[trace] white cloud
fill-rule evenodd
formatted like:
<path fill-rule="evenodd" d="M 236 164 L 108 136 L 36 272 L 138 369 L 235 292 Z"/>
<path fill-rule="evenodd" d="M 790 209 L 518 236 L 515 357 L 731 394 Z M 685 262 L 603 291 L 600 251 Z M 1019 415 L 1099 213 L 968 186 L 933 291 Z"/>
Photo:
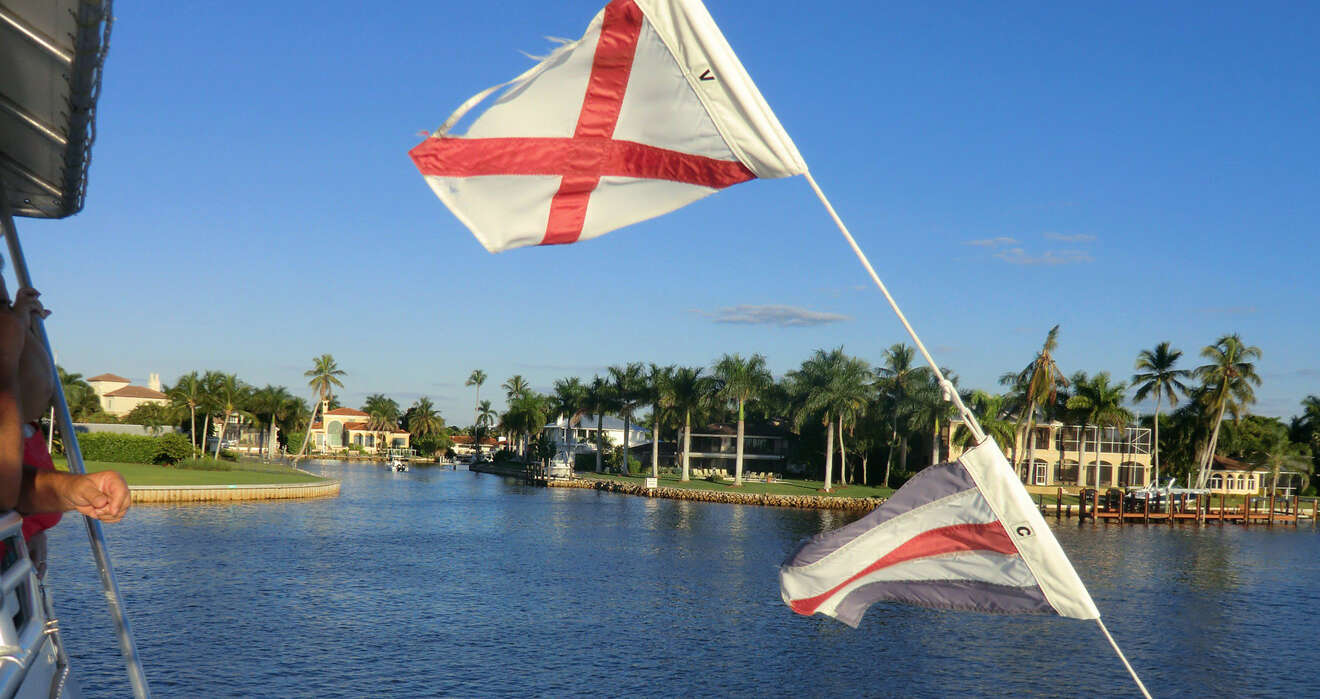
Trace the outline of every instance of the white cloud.
<path fill-rule="evenodd" d="M 801 327 L 814 326 L 849 320 L 849 316 L 833 313 L 814 311 L 797 307 L 781 305 L 743 305 L 727 307 L 712 311 L 693 311 L 711 319 L 719 324 L 775 325 L 781 327 Z"/>
<path fill-rule="evenodd" d="M 1000 236 L 994 238 L 966 241 L 965 244 L 974 246 L 985 247 L 997 247 L 1005 245 L 1014 245 L 1018 243 L 1016 239 L 1005 236 Z"/>
<path fill-rule="evenodd" d="M 1064 234 L 1052 232 L 1047 232 L 1042 235 L 1047 239 L 1065 242 L 1071 242 L 1078 243 L 1095 241 L 1095 236 L 1087 234 Z"/>
<path fill-rule="evenodd" d="M 1057 250 L 1046 251 L 1038 255 L 1029 254 L 1022 248 L 1010 248 L 995 253 L 994 257 L 1012 264 L 1025 265 L 1060 265 L 1092 262 L 1093 258 L 1086 252 L 1074 250 Z"/>

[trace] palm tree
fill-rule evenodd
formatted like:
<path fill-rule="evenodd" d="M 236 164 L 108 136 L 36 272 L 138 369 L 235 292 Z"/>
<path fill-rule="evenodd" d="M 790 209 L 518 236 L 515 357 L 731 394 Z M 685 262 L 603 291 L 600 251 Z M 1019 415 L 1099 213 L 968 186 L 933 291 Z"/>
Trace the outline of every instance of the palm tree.
<path fill-rule="evenodd" d="M 552 406 L 549 398 L 538 393 L 529 391 L 513 397 L 502 419 L 505 427 L 511 431 L 522 435 L 522 449 L 524 458 L 528 457 L 527 450 L 533 436 L 541 432 L 548 421 Z"/>
<path fill-rule="evenodd" d="M 190 415 L 190 438 L 194 452 L 194 458 L 198 447 L 196 431 L 196 410 L 204 398 L 203 383 L 197 372 L 193 371 L 180 377 L 173 386 L 168 388 L 166 392 L 175 407 L 181 409 L 186 407 Z"/>
<path fill-rule="evenodd" d="M 885 474 L 882 485 L 888 487 L 892 468 L 894 447 L 898 445 L 901 457 L 900 468 L 906 472 L 907 420 L 913 411 L 913 394 L 922 383 L 927 372 L 926 368 L 914 366 L 915 349 L 899 342 L 887 349 L 882 356 L 883 363 L 877 370 L 880 380 L 876 385 L 883 401 L 887 403 L 893 414 L 890 443 L 886 459 Z"/>
<path fill-rule="evenodd" d="M 1258 347 L 1245 345 L 1238 334 L 1222 336 L 1215 344 L 1204 348 L 1200 354 L 1210 362 L 1194 370 L 1203 385 L 1208 414 L 1214 415 L 1210 440 L 1200 464 L 1197 488 L 1204 488 L 1209 475 L 1209 468 L 1214 455 L 1223 418 L 1227 411 L 1236 421 L 1248 405 L 1255 402 L 1253 386 L 1261 385 L 1261 378 L 1257 375 L 1253 361 L 1261 358 L 1261 351 Z"/>
<path fill-rule="evenodd" d="M 261 451 L 273 457 L 276 425 L 287 418 L 295 408 L 295 400 L 285 387 L 269 385 L 251 392 L 248 402 L 248 408 L 258 426 L 267 430 L 262 439 Z"/>
<path fill-rule="evenodd" d="M 575 424 L 583 415 L 587 398 L 588 389 L 577 376 L 566 379 L 559 379 L 554 382 L 554 399 L 557 412 L 565 416 L 564 444 L 570 460 L 575 460 L 575 446 L 573 436 L 573 429 Z"/>
<path fill-rule="evenodd" d="M 476 386 L 476 399 L 474 403 L 474 426 L 479 410 L 480 402 L 480 388 L 487 378 L 487 374 L 483 371 L 479 369 L 473 369 L 464 386 Z"/>
<path fill-rule="evenodd" d="M 596 457 L 595 472 L 599 474 L 602 470 L 603 438 L 603 417 L 605 412 L 613 409 L 613 397 L 609 383 L 598 375 L 593 377 L 592 382 L 587 385 L 583 409 L 589 413 L 595 415 L 597 420 L 596 443 Z"/>
<path fill-rule="evenodd" d="M 992 438 L 1000 445 L 1011 443 L 1015 436 L 1015 429 L 1012 421 L 1008 419 L 1010 412 L 1007 406 L 1008 400 L 1006 396 L 999 394 L 993 394 L 980 390 L 973 390 L 966 401 L 971 411 L 975 414 L 984 434 Z M 970 447 L 973 437 L 970 429 L 964 422 L 954 437 L 954 442 L 965 448 Z"/>
<path fill-rule="evenodd" d="M 219 412 L 224 415 L 218 431 L 214 457 L 218 460 L 229 418 L 237 414 L 241 418 L 250 414 L 243 409 L 249 394 L 249 388 L 233 374 L 223 374 L 215 384 L 213 397 Z"/>
<path fill-rule="evenodd" d="M 66 372 L 63 367 L 57 367 L 58 375 L 62 385 L 71 416 L 74 421 L 81 421 L 101 410 L 99 398 L 92 387 L 83 378 L 81 374 Z"/>
<path fill-rule="evenodd" d="M 361 409 L 369 415 L 367 428 L 377 433 L 375 449 L 379 452 L 387 450 L 389 446 L 388 435 L 399 427 L 400 408 L 397 402 L 382 394 L 368 394 Z"/>
<path fill-rule="evenodd" d="M 1135 367 L 1139 372 L 1133 375 L 1134 401 L 1141 402 L 1153 393 L 1156 398 L 1154 418 L 1154 482 L 1158 485 L 1160 478 L 1159 441 L 1159 424 L 1161 399 L 1167 396 L 1170 407 L 1176 405 L 1181 395 L 1186 395 L 1189 389 L 1180 380 L 1191 375 L 1189 371 L 1173 368 L 1183 353 L 1179 350 L 1172 349 L 1167 341 L 1159 344 L 1152 350 L 1143 350 L 1136 359 Z"/>
<path fill-rule="evenodd" d="M 671 390 L 670 385 L 675 369 L 675 365 L 661 366 L 651 363 L 646 379 L 645 392 L 652 405 L 652 478 L 659 478 L 659 446 L 660 442 L 662 409 L 670 407 L 672 402 L 670 396 Z"/>
<path fill-rule="evenodd" d="M 931 425 L 932 450 L 931 455 L 931 466 L 939 463 L 941 425 L 949 423 L 958 413 L 951 396 L 947 395 L 933 372 L 925 372 L 925 382 L 918 385 L 912 396 L 912 410 L 911 414 L 914 424 Z M 958 379 L 948 368 L 940 371 L 949 382 L 956 387 Z"/>
<path fill-rule="evenodd" d="M 324 354 L 313 359 L 313 369 L 304 372 L 304 376 L 309 378 L 308 384 L 316 397 L 317 402 L 313 407 L 307 430 L 302 444 L 296 456 L 301 457 L 304 452 L 310 440 L 313 425 L 315 421 L 316 408 L 327 402 L 333 395 L 333 387 L 344 388 L 339 377 L 345 376 L 346 372 L 338 368 L 337 364 L 332 355 Z"/>
<path fill-rule="evenodd" d="M 1067 388 L 1068 383 L 1056 363 L 1053 355 L 1057 348 L 1057 337 L 1060 325 L 1055 325 L 1049 332 L 1041 349 L 1033 359 L 1015 378 L 1015 383 L 1023 386 L 1026 400 L 1025 410 L 1020 414 L 1016 429 L 1018 434 L 1024 435 L 1028 464 L 1034 464 L 1035 428 L 1036 408 L 1043 405 L 1051 405 L 1056 402 L 1059 388 Z M 1026 433 L 1022 432 L 1023 422 L 1026 422 Z M 1026 474 L 1020 471 L 1019 476 L 1025 478 Z M 1015 464 L 1015 468 L 1020 468 L 1021 464 Z"/>
<path fill-rule="evenodd" d="M 498 417 L 497 412 L 492 408 L 491 401 L 486 400 L 480 402 L 478 406 L 477 416 L 473 431 L 474 445 L 477 457 L 481 457 L 481 442 L 488 435 L 491 428 L 495 423 Z"/>
<path fill-rule="evenodd" d="M 765 357 L 757 353 L 746 359 L 737 354 L 724 354 L 712 370 L 720 386 L 718 393 L 723 400 L 736 404 L 738 414 L 734 487 L 741 487 L 742 483 L 745 425 L 745 406 L 748 401 L 756 399 L 772 385 L 773 379 L 766 365 Z"/>
<path fill-rule="evenodd" d="M 691 415 L 694 410 L 698 410 L 706 404 L 713 388 L 710 377 L 702 376 L 702 367 L 677 367 L 670 378 L 668 395 L 670 406 L 684 416 L 681 481 L 690 481 L 689 455 L 691 431 Z"/>
<path fill-rule="evenodd" d="M 445 422 L 428 396 L 421 396 L 413 405 L 409 411 L 408 429 L 411 435 L 418 438 L 440 433 L 444 428 Z"/>
<path fill-rule="evenodd" d="M 624 419 L 622 473 L 628 473 L 630 460 L 630 441 L 631 421 L 633 413 L 645 398 L 644 391 L 645 385 L 642 364 L 638 362 L 632 362 L 622 367 L 614 366 L 609 369 L 612 404 Z"/>
<path fill-rule="evenodd" d="M 1133 414 L 1121 405 L 1126 391 L 1126 384 L 1109 385 L 1110 377 L 1107 372 L 1100 372 L 1089 380 L 1085 372 L 1074 373 L 1072 385 L 1073 393 L 1065 405 L 1076 417 L 1082 425 L 1079 446 L 1079 485 L 1085 485 L 1085 473 L 1086 425 L 1115 428 L 1124 427 L 1133 420 Z M 1094 485 L 1098 488 L 1100 484 L 1100 455 L 1099 434 L 1097 434 L 1096 471 Z M 1111 484 L 1117 480 L 1117 469 L 1111 475 Z"/>
<path fill-rule="evenodd" d="M 809 417 L 819 414 L 826 429 L 826 453 L 824 491 L 832 491 L 833 450 L 835 431 L 837 421 L 841 460 L 840 475 L 843 480 L 846 463 L 846 450 L 843 437 L 846 422 L 853 420 L 861 413 L 870 396 L 872 376 L 870 368 L 864 360 L 846 355 L 841 347 L 828 352 L 820 348 L 796 371 L 790 373 L 788 378 L 799 397 L 795 419 L 799 426 Z"/>
<path fill-rule="evenodd" d="M 1261 442 L 1256 450 L 1255 460 L 1271 472 L 1270 496 L 1276 495 L 1280 474 L 1299 475 L 1303 482 L 1296 492 L 1304 490 L 1309 484 L 1312 463 L 1310 450 L 1306 445 L 1293 443 L 1284 429 L 1268 431 L 1262 435 Z"/>
<path fill-rule="evenodd" d="M 527 394 L 530 390 L 529 385 L 525 379 L 520 375 L 514 375 L 507 380 L 502 386 L 506 392 L 506 398 L 511 401 L 516 398 Z"/>

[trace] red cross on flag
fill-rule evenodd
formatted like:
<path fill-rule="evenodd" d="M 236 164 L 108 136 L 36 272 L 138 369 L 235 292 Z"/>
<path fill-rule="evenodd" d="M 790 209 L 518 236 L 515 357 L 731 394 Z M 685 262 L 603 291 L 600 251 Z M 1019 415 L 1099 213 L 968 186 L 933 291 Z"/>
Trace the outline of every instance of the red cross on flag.
<path fill-rule="evenodd" d="M 433 134 L 409 153 L 435 193 L 491 253 L 529 245 L 565 244 L 596 237 L 621 227 L 667 213 L 731 185 L 757 178 L 785 177 L 807 172 L 803 159 L 699 0 L 613 0 L 594 18 L 581 39 L 566 43 L 520 77 L 477 94 L 463 105 Z M 504 90 L 460 138 L 446 132 L 472 108 L 504 86 Z"/>

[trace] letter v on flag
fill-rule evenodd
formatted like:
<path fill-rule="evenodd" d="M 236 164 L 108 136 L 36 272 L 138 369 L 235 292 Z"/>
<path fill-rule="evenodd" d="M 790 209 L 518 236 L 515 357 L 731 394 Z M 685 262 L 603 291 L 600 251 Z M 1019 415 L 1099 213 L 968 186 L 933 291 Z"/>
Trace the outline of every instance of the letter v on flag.
<path fill-rule="evenodd" d="M 936 608 L 1001 613 L 1052 614 L 1081 619 L 1099 619 L 1099 612 L 1067 557 L 994 441 L 988 438 L 953 462 L 930 467 L 917 474 L 876 510 L 853 523 L 813 538 L 787 559 L 779 572 L 783 600 L 800 615 L 825 614 L 856 628 L 871 603 L 890 601 Z"/>
<path fill-rule="evenodd" d="M 520 77 L 477 94 L 461 106 L 438 130 L 409 153 L 433 191 L 491 253 L 523 246 L 573 243 L 670 212 L 729 186 L 757 178 L 786 177 L 807 172 L 801 156 L 699 0 L 613 0 L 592 21 L 581 39 L 566 43 Z M 505 88 L 460 138 L 447 133 L 466 113 L 501 88 Z"/>

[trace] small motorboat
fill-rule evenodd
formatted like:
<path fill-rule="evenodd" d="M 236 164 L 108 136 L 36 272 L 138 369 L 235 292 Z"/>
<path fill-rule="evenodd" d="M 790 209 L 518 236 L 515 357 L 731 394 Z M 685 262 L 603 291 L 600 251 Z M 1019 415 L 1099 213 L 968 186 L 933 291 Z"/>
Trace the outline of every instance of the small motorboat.
<path fill-rule="evenodd" d="M 396 472 L 405 472 L 409 471 L 409 466 L 407 461 L 399 457 L 392 457 L 389 463 L 390 470 Z"/>

